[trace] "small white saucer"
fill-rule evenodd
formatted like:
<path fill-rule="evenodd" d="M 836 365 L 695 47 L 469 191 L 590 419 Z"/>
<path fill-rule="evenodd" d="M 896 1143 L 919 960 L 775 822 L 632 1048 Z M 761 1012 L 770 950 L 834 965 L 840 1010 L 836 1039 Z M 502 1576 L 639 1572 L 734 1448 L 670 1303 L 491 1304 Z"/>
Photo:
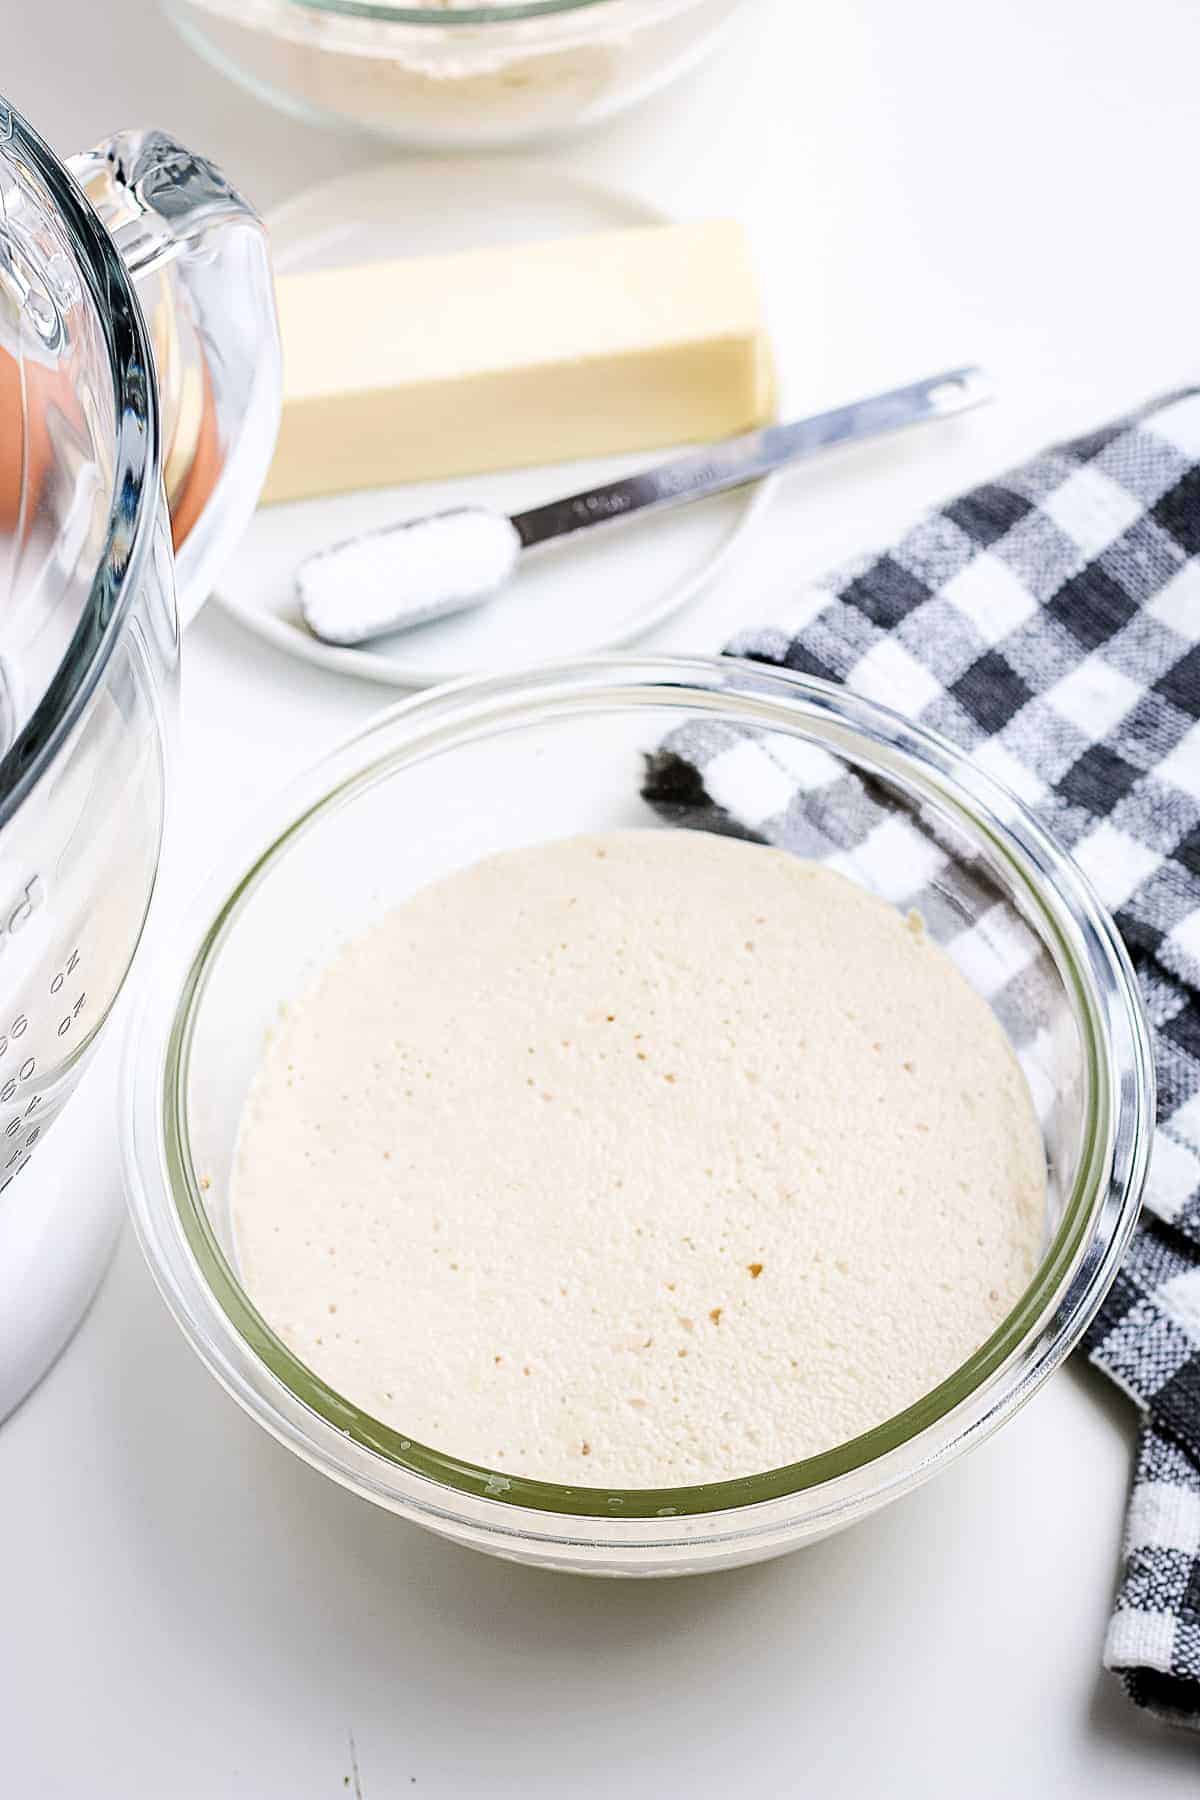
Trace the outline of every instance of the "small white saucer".
<path fill-rule="evenodd" d="M 484 607 L 357 650 L 323 646 L 300 623 L 293 592 L 294 568 L 305 555 L 333 542 L 412 515 L 477 501 L 511 512 L 606 481 L 658 460 L 644 454 L 368 491 L 260 509 L 214 598 L 259 636 L 312 663 L 402 687 L 417 687 L 625 645 L 640 639 L 691 602 L 713 579 L 767 502 L 770 482 L 588 535 L 530 558 L 505 594 Z M 390 163 L 319 186 L 286 205 L 270 221 L 275 266 L 280 273 L 661 222 L 667 215 L 628 192 L 594 184 L 540 161 L 447 159 Z M 352 321 L 332 321 L 331 331 L 353 329 Z"/>

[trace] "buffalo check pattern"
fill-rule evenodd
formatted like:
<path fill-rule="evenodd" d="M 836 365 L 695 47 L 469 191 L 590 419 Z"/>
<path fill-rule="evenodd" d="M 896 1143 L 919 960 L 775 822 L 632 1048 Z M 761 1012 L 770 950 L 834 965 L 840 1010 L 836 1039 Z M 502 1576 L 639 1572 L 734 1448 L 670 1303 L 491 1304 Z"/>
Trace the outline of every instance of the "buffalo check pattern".
<path fill-rule="evenodd" d="M 1135 1701 L 1174 1723 L 1200 1728 L 1200 388 L 1174 393 L 1121 420 L 1049 451 L 924 516 L 896 545 L 843 568 L 789 600 L 777 617 L 737 636 L 727 651 L 848 685 L 953 738 L 1030 806 L 1081 864 L 1115 917 L 1133 959 L 1155 1036 L 1159 1116 L 1144 1214 L 1125 1264 L 1087 1338 L 1087 1353 L 1143 1410 L 1122 1577 L 1104 1655 Z M 832 819 L 845 849 L 892 884 L 889 898 L 921 906 L 935 874 L 936 849 L 851 773 L 786 763 L 761 738 L 700 723 L 679 730 L 648 763 L 645 796 L 677 817 L 810 853 L 817 839 L 828 854 Z M 1019 991 L 992 999 L 1017 1035 L 1036 1029 L 1036 993 Z"/>

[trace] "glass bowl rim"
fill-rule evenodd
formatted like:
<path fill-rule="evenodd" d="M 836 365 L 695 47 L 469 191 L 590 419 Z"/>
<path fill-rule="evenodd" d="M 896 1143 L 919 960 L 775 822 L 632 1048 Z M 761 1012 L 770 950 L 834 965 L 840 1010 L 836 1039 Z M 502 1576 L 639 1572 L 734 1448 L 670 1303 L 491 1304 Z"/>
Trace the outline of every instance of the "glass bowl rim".
<path fill-rule="evenodd" d="M 112 490 L 104 543 L 79 620 L 60 662 L 21 730 L 0 759 L 0 829 L 9 822 L 49 768 L 98 687 L 121 633 L 149 555 L 158 497 L 154 475 L 160 460 L 160 426 L 155 366 L 145 322 L 128 273 L 113 242 L 67 168 L 17 110 L 0 95 L 0 153 L 14 145 L 43 183 L 67 236 L 109 361 L 116 425 Z"/>
<path fill-rule="evenodd" d="M 278 795 L 271 811 L 287 820 L 263 849 L 260 819 L 243 836 L 243 847 L 209 883 L 185 935 L 182 980 L 177 955 L 156 1009 L 146 996 L 126 1057 L 126 1170 L 137 1233 L 167 1303 L 207 1365 L 261 1424 L 336 1479 L 399 1509 L 446 1516 L 456 1498 L 524 1515 L 518 1536 L 537 1535 L 538 1523 L 638 1524 L 647 1530 L 834 1492 L 849 1479 L 908 1454 L 908 1466 L 888 1488 L 908 1486 L 1006 1417 L 1074 1347 L 1107 1290 L 1135 1221 L 1148 1160 L 1155 1092 L 1149 1036 L 1132 969 L 1115 928 L 1079 870 L 1016 797 L 971 764 L 952 744 L 877 704 L 811 677 L 725 657 L 624 657 L 588 659 L 443 686 L 387 709 Z M 983 1346 L 919 1401 L 853 1440 L 787 1466 L 751 1476 L 672 1489 L 570 1488 L 482 1467 L 423 1446 L 348 1403 L 287 1350 L 246 1297 L 212 1231 L 188 1144 L 186 1106 L 191 1038 L 207 978 L 243 903 L 295 839 L 366 783 L 494 731 L 557 717 L 588 702 L 608 713 L 637 707 L 696 706 L 701 697 L 713 712 L 740 700 L 791 718 L 830 721 L 857 752 L 874 745 L 989 842 L 1062 953 L 1054 958 L 1084 1037 L 1089 1099 L 1085 1149 L 1061 1222 L 1027 1291 Z M 244 1356 L 324 1434 L 292 1429 L 234 1366 Z M 358 1483 L 333 1451 L 333 1438 L 348 1438 L 414 1491 L 397 1493 L 384 1476 Z M 1128 1025 L 1126 1070 L 1115 1067 L 1102 1000 Z M 1132 1088 L 1131 1135 L 1123 1150 L 1116 1137 L 1122 1080 Z M 1035 1343 L 1043 1346 L 1039 1361 L 996 1397 L 992 1392 Z M 940 1446 L 931 1440 L 979 1401 L 979 1414 Z M 160 1177 L 156 1204 L 143 1163 L 152 1147 Z M 401 740 L 370 756 L 373 742 L 399 730 Z M 1093 951 L 1080 956 L 1077 928 L 1085 928 Z M 1096 992 L 1097 967 L 1108 977 L 1110 993 Z"/>
<path fill-rule="evenodd" d="M 433 27 L 452 30 L 464 26 L 481 27 L 585 13 L 619 4 L 628 4 L 630 0 L 502 0 L 501 4 L 451 8 L 434 4 L 395 5 L 389 0 L 273 0 L 281 17 L 290 12 L 373 23 L 409 25 L 419 28 Z M 632 0 L 641 11 L 684 10 L 696 4 L 696 0 Z"/>

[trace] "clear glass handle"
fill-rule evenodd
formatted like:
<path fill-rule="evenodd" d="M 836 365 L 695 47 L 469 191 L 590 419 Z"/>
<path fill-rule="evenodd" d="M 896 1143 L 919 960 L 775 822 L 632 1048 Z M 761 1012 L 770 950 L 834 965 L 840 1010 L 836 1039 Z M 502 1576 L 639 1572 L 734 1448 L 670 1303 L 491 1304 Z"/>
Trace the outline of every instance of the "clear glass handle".
<path fill-rule="evenodd" d="M 280 410 L 280 354 L 268 243 L 262 222 L 215 166 L 158 130 L 123 132 L 69 161 L 69 167 L 112 237 L 138 288 L 155 352 L 163 433 L 163 473 L 176 553 L 176 588 L 181 621 L 185 624 L 207 596 L 254 510 L 274 447 Z"/>

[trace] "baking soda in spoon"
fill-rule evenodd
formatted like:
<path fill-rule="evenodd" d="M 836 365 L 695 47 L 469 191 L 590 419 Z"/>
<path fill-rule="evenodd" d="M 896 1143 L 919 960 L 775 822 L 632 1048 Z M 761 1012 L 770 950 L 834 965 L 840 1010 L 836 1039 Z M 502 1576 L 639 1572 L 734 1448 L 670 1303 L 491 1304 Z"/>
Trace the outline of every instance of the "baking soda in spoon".
<path fill-rule="evenodd" d="M 483 508 L 470 507 L 433 514 L 382 532 L 372 532 L 340 544 L 306 561 L 299 571 L 297 585 L 303 619 L 318 638 L 333 645 L 352 646 L 388 632 L 425 623 L 481 601 L 502 588 L 513 574 L 523 543 L 511 519 Z"/>

